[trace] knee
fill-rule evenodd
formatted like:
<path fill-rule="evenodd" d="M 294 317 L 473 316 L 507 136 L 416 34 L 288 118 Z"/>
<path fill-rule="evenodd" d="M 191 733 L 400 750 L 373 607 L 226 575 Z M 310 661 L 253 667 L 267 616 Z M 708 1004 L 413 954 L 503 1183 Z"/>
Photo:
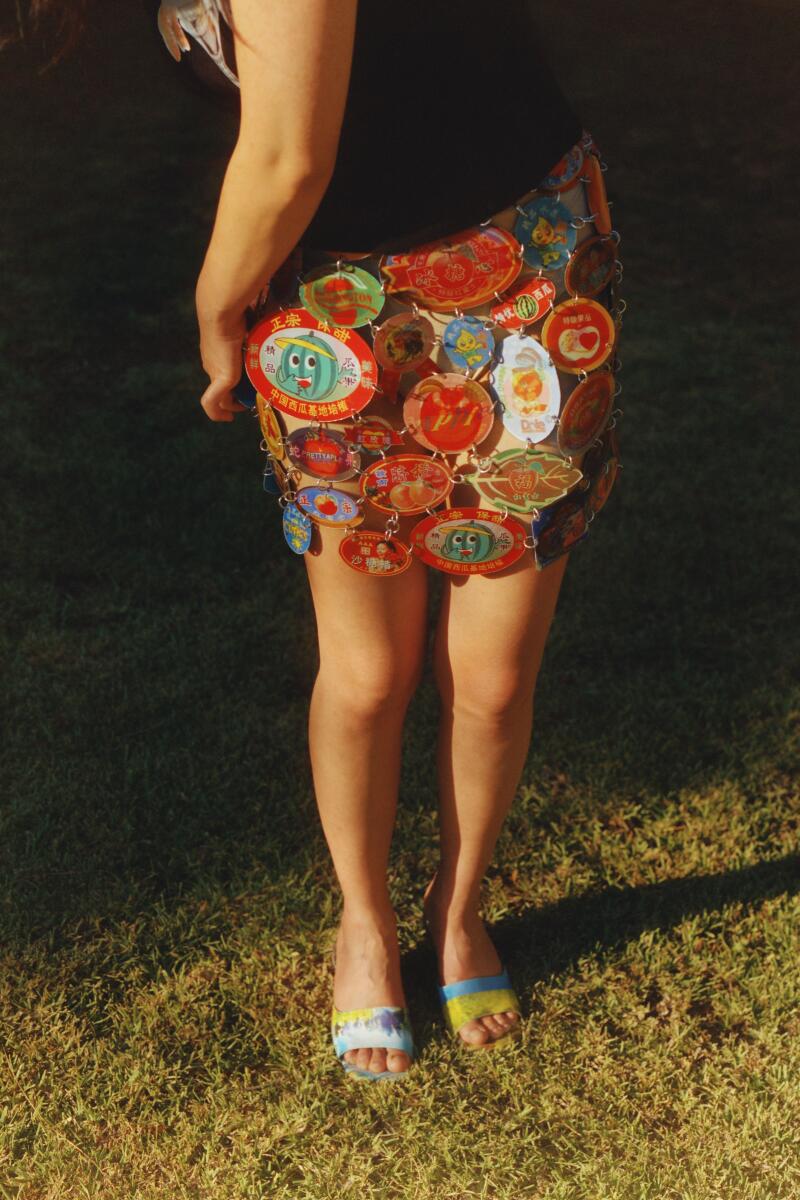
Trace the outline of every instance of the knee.
<path fill-rule="evenodd" d="M 420 680 L 422 663 L 412 658 L 355 651 L 342 658 L 338 656 L 321 657 L 317 685 L 335 695 L 337 706 L 342 715 L 348 714 L 352 719 L 365 720 L 373 719 L 391 711 L 405 710 Z"/>
<path fill-rule="evenodd" d="M 442 702 L 462 714 L 474 717 L 482 721 L 502 725 L 532 709 L 538 671 L 526 664 L 524 668 L 511 663 L 507 667 L 495 666 L 479 672 L 472 667 L 449 667 L 437 673 L 437 681 Z"/>

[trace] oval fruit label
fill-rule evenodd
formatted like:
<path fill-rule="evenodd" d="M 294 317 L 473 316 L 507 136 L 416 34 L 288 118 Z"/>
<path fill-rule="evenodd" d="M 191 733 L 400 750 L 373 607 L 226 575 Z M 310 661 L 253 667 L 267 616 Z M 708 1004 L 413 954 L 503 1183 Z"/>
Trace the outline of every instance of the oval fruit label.
<path fill-rule="evenodd" d="M 581 471 L 560 455 L 549 452 L 510 449 L 494 455 L 492 471 L 483 474 L 477 471 L 471 481 L 486 499 L 498 506 L 505 506 L 514 511 L 528 513 L 556 502 L 578 484 L 583 476 Z"/>
<path fill-rule="evenodd" d="M 567 400 L 558 420 L 558 445 L 563 454 L 576 455 L 587 450 L 604 429 L 610 416 L 613 402 L 614 376 L 608 371 L 600 371 L 578 384 Z"/>
<path fill-rule="evenodd" d="M 296 554 L 304 554 L 310 546 L 312 535 L 312 521 L 295 503 L 291 502 L 284 507 L 283 514 L 283 533 L 285 541 Z"/>
<path fill-rule="evenodd" d="M 434 311 L 448 311 L 479 306 L 492 298 L 496 292 L 501 292 L 515 280 L 521 268 L 521 249 L 517 238 L 504 229 L 492 226 L 464 230 L 450 237 L 416 247 L 405 253 L 385 256 L 381 261 L 381 271 L 385 278 L 387 292 L 403 292 Z"/>
<path fill-rule="evenodd" d="M 426 517 L 415 526 L 411 534 L 412 549 L 428 565 L 451 574 L 484 574 L 501 570 L 515 562 L 525 551 L 525 528 L 515 519 L 491 510 L 474 507 L 447 508 Z"/>
<path fill-rule="evenodd" d="M 307 276 L 300 288 L 300 302 L 311 314 L 322 321 L 338 327 L 355 328 L 367 324 L 378 316 L 383 308 L 385 297 L 379 280 L 366 269 L 350 265 L 343 265 L 337 270 L 332 271 L 327 267 L 318 269 Z"/>
<path fill-rule="evenodd" d="M 588 511 L 596 514 L 605 504 L 612 489 L 618 473 L 618 461 L 617 457 L 611 457 L 605 463 L 592 482 L 586 502 Z"/>
<path fill-rule="evenodd" d="M 377 366 L 367 343 L 351 329 L 330 329 L 304 309 L 288 309 L 266 318 L 255 326 L 248 336 L 246 367 L 249 378 L 268 403 L 285 413 L 317 421 L 336 421 L 363 409 L 373 396 L 377 381 Z"/>
<path fill-rule="evenodd" d="M 315 477 L 332 481 L 340 481 L 354 477 L 360 466 L 360 455 L 348 446 L 343 435 L 339 432 L 318 427 L 302 427 L 292 431 L 287 440 L 287 452 L 292 463 L 302 471 Z"/>
<path fill-rule="evenodd" d="M 566 289 L 571 295 L 590 298 L 599 295 L 611 282 L 614 277 L 616 268 L 616 249 L 614 241 L 609 237 L 599 235 L 588 239 L 578 245 L 566 268 L 564 279 Z"/>
<path fill-rule="evenodd" d="M 584 150 L 580 144 L 576 144 L 551 170 L 540 182 L 539 187 L 549 191 L 562 191 L 572 186 L 579 179 L 584 163 Z"/>
<path fill-rule="evenodd" d="M 495 340 L 488 326 L 474 315 L 452 319 L 444 329 L 442 336 L 442 345 L 452 365 L 458 369 L 468 372 L 476 371 L 490 362 L 494 353 Z"/>
<path fill-rule="evenodd" d="M 515 223 L 514 232 L 522 246 L 525 263 L 534 268 L 555 271 L 565 266 L 576 244 L 577 230 L 573 226 L 573 215 L 567 207 L 553 196 L 541 196 L 534 198 L 523 205 Z"/>
<path fill-rule="evenodd" d="M 531 277 L 519 284 L 491 309 L 491 319 L 507 329 L 518 329 L 538 321 L 552 308 L 558 290 L 551 280 L 544 277 Z"/>
<path fill-rule="evenodd" d="M 374 531 L 362 531 L 353 533 L 342 539 L 339 548 L 340 555 L 351 568 L 365 574 L 381 577 L 393 576 L 403 572 L 411 565 L 412 557 L 408 547 L 399 540 Z"/>
<path fill-rule="evenodd" d="M 592 371 L 604 363 L 613 351 L 616 337 L 616 329 L 613 318 L 605 308 L 594 300 L 577 297 L 564 301 L 556 306 L 546 320 L 541 331 L 542 342 L 557 367 L 567 372 L 575 374 Z"/>
<path fill-rule="evenodd" d="M 476 382 L 454 372 L 428 376 L 419 382 L 407 393 L 403 408 L 404 421 L 415 440 L 427 448 L 445 453 L 457 453 L 479 443 L 487 436 L 494 422 L 494 404 L 486 389 Z"/>
<path fill-rule="evenodd" d="M 428 359 L 434 344 L 435 332 L 432 323 L 424 316 L 415 316 L 410 312 L 396 314 L 381 323 L 375 335 L 373 346 L 373 353 L 379 365 L 385 369 L 400 372 L 411 371 Z"/>
<path fill-rule="evenodd" d="M 265 442 L 270 453 L 277 458 L 284 458 L 284 440 L 285 432 L 276 412 L 264 399 L 260 394 L 256 392 L 256 402 L 260 426 Z"/>
<path fill-rule="evenodd" d="M 524 334 L 511 334 L 501 344 L 502 361 L 494 368 L 494 388 L 503 405 L 502 420 L 506 429 L 521 441 L 539 442 L 549 435 L 555 424 L 560 408 L 560 384 L 557 373 L 546 351 L 535 337 Z"/>
<path fill-rule="evenodd" d="M 598 234 L 611 234 L 613 226 L 602 170 L 598 157 L 595 153 L 587 153 L 585 165 L 589 180 L 587 187 L 587 199 L 595 228 Z"/>
<path fill-rule="evenodd" d="M 297 507 L 305 514 L 319 524 L 330 525 L 359 524 L 365 517 L 355 497 L 349 493 L 328 486 L 309 485 L 298 490 L 295 500 Z"/>
<path fill-rule="evenodd" d="M 441 503 L 450 493 L 454 486 L 451 474 L 444 464 L 428 456 L 411 454 L 398 454 L 381 460 L 369 466 L 361 475 L 360 484 L 362 493 L 374 506 L 383 511 L 393 511 L 407 515 L 418 514 Z"/>

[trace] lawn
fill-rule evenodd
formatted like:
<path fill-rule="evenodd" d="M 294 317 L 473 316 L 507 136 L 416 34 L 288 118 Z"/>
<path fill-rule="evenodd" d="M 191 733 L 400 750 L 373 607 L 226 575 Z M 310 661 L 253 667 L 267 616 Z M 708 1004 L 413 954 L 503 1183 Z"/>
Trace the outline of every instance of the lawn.
<path fill-rule="evenodd" d="M 438 701 L 428 673 L 411 708 L 391 875 L 419 1060 L 402 1084 L 369 1086 L 343 1075 L 329 1042 L 330 948 L 339 910 L 335 881 L 316 813 L 305 746 L 305 713 L 316 666 L 312 614 L 302 563 L 283 546 L 275 501 L 261 492 L 259 437 L 249 416 L 219 427 L 202 416 L 192 296 L 233 126 L 176 85 L 132 12 L 106 15 L 74 59 L 40 79 L 21 55 L 4 56 L 0 381 L 4 407 L 2 640 L 5 718 L 0 841 L 0 1189 L 2 1200 L 407 1200 L 795 1200 L 800 1193 L 800 798 L 797 773 L 797 543 L 795 289 L 788 261 L 796 246 L 797 21 L 788 2 L 577 4 L 549 35 L 559 75 L 604 149 L 624 268 L 622 479 L 569 566 L 538 690 L 534 739 L 517 798 L 486 880 L 483 909 L 523 1002 L 524 1042 L 520 1054 L 458 1055 L 444 1032 L 420 912 L 421 892 L 437 861 L 432 757 Z"/>

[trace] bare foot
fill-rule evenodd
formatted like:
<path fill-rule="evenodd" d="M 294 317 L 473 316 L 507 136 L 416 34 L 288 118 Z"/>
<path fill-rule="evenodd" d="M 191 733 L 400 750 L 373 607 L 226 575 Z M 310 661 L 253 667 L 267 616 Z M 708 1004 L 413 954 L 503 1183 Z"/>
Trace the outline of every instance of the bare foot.
<path fill-rule="evenodd" d="M 423 911 L 437 950 L 439 977 L 442 985 L 474 977 L 497 975 L 503 965 L 478 913 L 448 914 L 437 888 L 436 875 L 426 889 L 423 900 Z M 458 1030 L 459 1035 L 470 1045 L 480 1045 L 503 1036 L 519 1023 L 519 1014 L 510 1010 L 505 1012 L 467 1021 Z"/>
<path fill-rule="evenodd" d="M 395 918 L 365 913 L 355 916 L 344 912 L 337 933 L 333 1004 L 341 1011 L 382 1005 L 405 1006 L 400 970 L 400 960 Z M 348 1050 L 343 1056 L 344 1060 L 360 1069 L 379 1073 L 386 1070 L 398 1072 L 408 1069 L 411 1060 L 407 1052 L 381 1047 Z"/>

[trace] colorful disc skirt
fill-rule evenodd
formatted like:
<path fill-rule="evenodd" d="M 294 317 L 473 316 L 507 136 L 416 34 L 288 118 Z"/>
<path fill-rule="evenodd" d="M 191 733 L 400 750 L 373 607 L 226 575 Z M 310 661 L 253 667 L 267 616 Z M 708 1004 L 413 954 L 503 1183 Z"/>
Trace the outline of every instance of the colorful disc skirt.
<path fill-rule="evenodd" d="M 384 578 L 404 572 L 415 558 L 450 575 L 491 574 L 508 568 L 528 554 L 543 569 L 584 539 L 619 475 L 618 343 L 621 324 L 619 234 L 612 226 L 599 150 L 587 133 L 533 190 L 481 224 L 397 254 L 296 251 L 274 277 L 249 329 L 238 396 L 253 408 L 263 436 L 265 491 L 277 497 L 288 547 L 297 555 L 311 551 L 326 527 L 338 527 L 339 554 L 349 568 Z"/>

